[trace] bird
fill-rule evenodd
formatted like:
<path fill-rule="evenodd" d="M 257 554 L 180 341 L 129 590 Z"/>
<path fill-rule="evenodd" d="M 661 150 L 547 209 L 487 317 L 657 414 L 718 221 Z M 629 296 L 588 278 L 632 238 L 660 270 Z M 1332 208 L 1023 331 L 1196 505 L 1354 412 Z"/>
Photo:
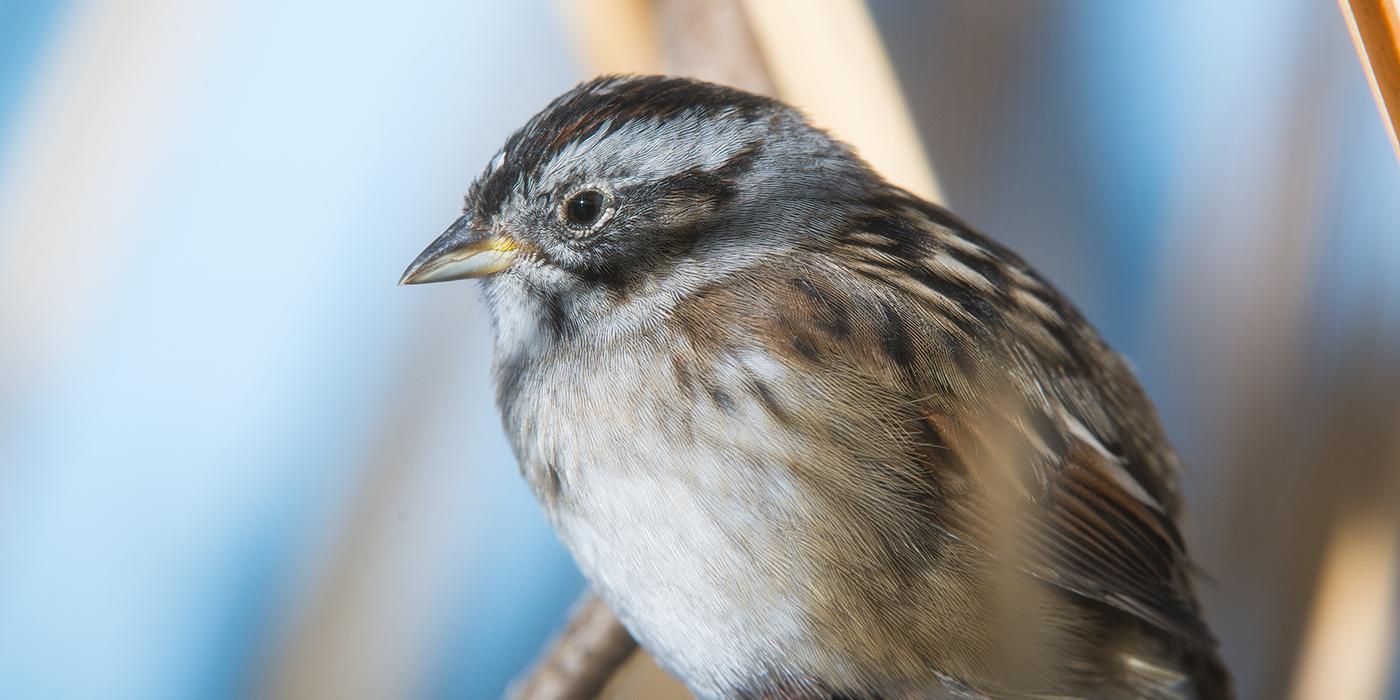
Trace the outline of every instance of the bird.
<path fill-rule="evenodd" d="M 1181 536 L 1180 462 L 1129 366 L 1055 287 L 1014 253 L 947 211 L 887 181 L 846 145 L 779 100 L 689 78 L 629 75 L 594 78 L 560 95 L 510 137 L 468 189 L 461 215 L 407 267 L 401 285 L 476 278 L 492 325 L 492 373 L 502 425 L 525 481 L 591 586 L 641 646 L 698 698 L 1229 698 L 1234 691 L 1195 592 L 1199 575 Z"/>

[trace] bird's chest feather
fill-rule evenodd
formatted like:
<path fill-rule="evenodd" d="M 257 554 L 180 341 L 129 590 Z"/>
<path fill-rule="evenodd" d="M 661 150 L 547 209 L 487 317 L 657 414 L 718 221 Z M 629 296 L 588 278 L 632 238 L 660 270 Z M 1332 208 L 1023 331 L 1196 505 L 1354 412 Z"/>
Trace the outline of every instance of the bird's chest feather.
<path fill-rule="evenodd" d="M 840 521 L 811 492 L 811 484 L 791 468 L 795 462 L 817 465 L 834 460 L 805 441 L 793 439 L 767 386 L 780 386 L 782 366 L 759 354 L 731 357 L 700 371 L 677 362 L 653 345 L 610 353 L 589 363 L 563 361 L 536 366 L 510 399 L 506 424 L 527 479 L 585 574 L 643 644 L 699 691 L 723 692 L 774 659 L 817 653 L 812 622 L 824 575 L 815 564 L 825 559 L 823 547 L 839 548 L 843 543 L 819 535 Z M 840 666 L 839 658 L 821 662 Z"/>

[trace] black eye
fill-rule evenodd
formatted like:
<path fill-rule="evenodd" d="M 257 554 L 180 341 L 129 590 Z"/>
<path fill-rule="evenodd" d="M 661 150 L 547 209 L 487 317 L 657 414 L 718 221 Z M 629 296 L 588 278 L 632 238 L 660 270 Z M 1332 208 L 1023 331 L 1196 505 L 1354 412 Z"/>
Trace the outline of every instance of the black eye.
<path fill-rule="evenodd" d="M 573 195 L 565 204 L 564 209 L 565 217 L 570 225 L 582 227 L 590 226 L 597 222 L 603 213 L 605 202 L 604 194 L 596 190 L 585 190 Z"/>

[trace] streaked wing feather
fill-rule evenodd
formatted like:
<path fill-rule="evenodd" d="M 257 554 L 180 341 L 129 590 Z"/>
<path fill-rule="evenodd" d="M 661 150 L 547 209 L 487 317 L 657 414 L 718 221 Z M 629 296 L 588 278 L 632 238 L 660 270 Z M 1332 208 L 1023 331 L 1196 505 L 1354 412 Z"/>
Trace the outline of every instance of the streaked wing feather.
<path fill-rule="evenodd" d="M 1019 480 L 1038 517 L 1023 536 L 1031 538 L 1033 556 L 1020 565 L 1030 574 L 1072 593 L 1101 602 L 1184 639 L 1212 645 L 1213 641 L 1201 621 L 1189 579 L 1192 569 L 1173 518 L 1180 507 L 1168 466 L 1174 462 L 1151 408 L 1125 364 L 1096 338 L 1074 308 L 1009 251 L 963 227 L 959 221 L 925 221 L 928 240 L 873 249 L 858 239 L 852 242 L 852 270 L 869 280 L 883 283 L 906 307 L 927 318 L 908 324 L 913 330 L 946 327 L 937 322 L 950 305 L 967 305 L 968 289 L 954 295 L 945 279 L 939 287 L 910 292 L 909 285 L 927 282 L 928 274 L 905 274 L 904 266 L 916 267 L 919 261 L 900 260 L 891 250 L 917 255 L 959 249 L 985 252 L 981 266 L 1002 265 L 999 279 L 1018 286 L 1013 294 L 1000 290 L 992 298 L 1003 307 L 1001 314 L 982 313 L 1005 353 L 996 354 L 979 338 L 980 371 L 1001 387 L 979 386 L 991 394 L 1007 386 L 1024 387 L 1020 399 L 1041 435 L 1024 435 L 1034 456 L 1025 466 L 1027 477 Z M 965 508 L 949 517 L 958 537 L 976 542 L 992 542 L 1004 524 L 987 522 L 987 516 Z M 968 454 L 968 440 L 927 453 L 929 473 L 937 473 L 945 461 L 975 462 L 979 455 Z M 1019 310 L 1008 307 L 1016 296 L 1035 298 L 1040 320 L 1014 316 Z M 985 397 L 965 396 L 958 420 L 966 420 L 987 406 L 974 406 Z M 921 410 L 931 416 L 947 411 L 948 397 L 938 397 Z M 1122 440 L 1136 431 L 1152 433 L 1144 440 Z M 929 388 L 939 386 L 934 377 L 922 377 Z M 1060 320 L 1045 318 L 1047 308 Z"/>

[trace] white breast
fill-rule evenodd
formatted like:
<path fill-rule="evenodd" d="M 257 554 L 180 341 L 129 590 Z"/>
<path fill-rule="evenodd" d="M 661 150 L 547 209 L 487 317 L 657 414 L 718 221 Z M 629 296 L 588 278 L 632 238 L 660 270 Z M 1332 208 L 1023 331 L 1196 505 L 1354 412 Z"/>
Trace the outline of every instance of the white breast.
<path fill-rule="evenodd" d="M 646 362 L 641 356 L 670 357 L 645 349 L 607 354 L 607 365 L 584 368 L 562 362 L 529 381 L 517 442 L 526 474 L 552 469 L 554 476 L 530 477 L 538 490 L 557 484 L 558 494 L 538 493 L 583 572 L 644 645 L 699 693 L 718 695 L 766 665 L 763 659 L 794 658 L 792 650 L 811 647 L 806 625 L 806 601 L 794 593 L 811 574 L 786 533 L 820 517 L 784 466 L 758 464 L 784 433 L 756 399 L 729 381 L 714 385 L 729 400 L 728 411 L 706 391 L 684 392 L 673 368 Z M 783 368 L 768 358 L 752 357 L 729 369 L 772 376 Z"/>

